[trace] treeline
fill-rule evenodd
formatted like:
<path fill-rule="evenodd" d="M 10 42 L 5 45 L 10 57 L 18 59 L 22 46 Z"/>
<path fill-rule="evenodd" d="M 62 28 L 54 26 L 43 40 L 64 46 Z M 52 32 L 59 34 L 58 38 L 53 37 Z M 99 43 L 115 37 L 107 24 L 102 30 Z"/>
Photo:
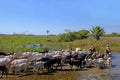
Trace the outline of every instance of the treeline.
<path fill-rule="evenodd" d="M 105 29 L 99 26 L 94 26 L 96 27 L 92 27 L 92 29 L 88 30 L 83 30 L 71 32 L 72 31 L 66 31 L 66 33 L 63 33 L 59 35 L 59 41 L 68 42 L 76 40 L 85 39 L 89 37 L 94 37 L 97 41 L 101 39 L 100 38 L 101 36 L 106 37 L 120 37 L 120 34 L 115 32 L 114 32 L 110 34 L 106 34 L 104 30 Z"/>
<path fill-rule="evenodd" d="M 75 32 L 67 32 L 59 35 L 59 40 L 62 41 L 67 42 L 76 40 L 81 39 L 85 39 L 91 36 L 93 36 L 96 40 L 100 40 L 100 37 L 105 33 L 103 28 L 99 26 L 96 26 L 91 29 L 89 30 L 82 30 Z"/>
<path fill-rule="evenodd" d="M 81 39 L 85 39 L 89 37 L 90 32 L 87 30 L 81 30 L 77 32 L 73 31 L 75 32 L 67 32 L 59 35 L 59 41 L 67 42 Z"/>
<path fill-rule="evenodd" d="M 113 33 L 103 35 L 106 37 L 120 37 L 120 33 L 113 32 Z"/>

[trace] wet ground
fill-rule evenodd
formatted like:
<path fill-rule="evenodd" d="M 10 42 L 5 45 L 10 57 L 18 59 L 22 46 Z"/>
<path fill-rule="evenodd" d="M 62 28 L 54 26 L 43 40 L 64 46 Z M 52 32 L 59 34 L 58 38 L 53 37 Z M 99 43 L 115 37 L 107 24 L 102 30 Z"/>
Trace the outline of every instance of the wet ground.
<path fill-rule="evenodd" d="M 85 73 L 84 71 L 83 75 L 80 76 L 78 80 L 120 80 L 120 53 L 115 53 L 113 54 L 112 55 L 112 67 L 110 68 L 101 70 L 96 68 L 92 69 L 91 69 Z"/>
<path fill-rule="evenodd" d="M 116 53 L 112 55 L 112 64 L 111 73 L 110 74 L 113 79 L 114 80 L 120 80 L 120 53 Z"/>

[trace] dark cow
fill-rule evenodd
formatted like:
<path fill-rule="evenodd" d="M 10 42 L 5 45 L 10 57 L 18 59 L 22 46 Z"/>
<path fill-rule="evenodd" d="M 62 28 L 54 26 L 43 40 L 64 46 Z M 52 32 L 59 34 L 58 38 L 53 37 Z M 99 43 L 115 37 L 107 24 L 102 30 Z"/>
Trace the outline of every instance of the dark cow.
<path fill-rule="evenodd" d="M 8 71 L 6 67 L 7 66 L 0 66 L 0 71 L 2 72 L 1 77 L 2 79 L 3 75 L 6 75 L 7 78 L 7 71 Z"/>
<path fill-rule="evenodd" d="M 67 64 L 68 62 L 71 68 L 72 69 L 74 65 L 80 68 L 82 68 L 82 60 L 75 60 L 71 58 L 70 60 L 67 60 Z"/>
<path fill-rule="evenodd" d="M 84 60 L 85 60 L 86 54 L 79 54 L 75 55 L 71 55 L 66 57 L 66 62 L 70 64 L 69 65 L 71 66 L 71 70 L 74 64 L 76 66 L 80 68 L 81 68 L 85 67 L 85 63 L 86 64 Z"/>
<path fill-rule="evenodd" d="M 8 55 L 4 52 L 0 52 L 0 55 L 6 56 Z"/>
<path fill-rule="evenodd" d="M 51 68 L 52 70 L 54 66 L 57 70 L 57 66 L 58 68 L 60 66 L 62 70 L 62 67 L 61 58 L 57 57 L 55 57 L 51 59 L 47 58 L 43 58 L 39 61 L 45 61 L 46 63 L 45 64 L 45 68 L 49 71 Z M 55 66 L 55 64 L 56 64 L 56 65 Z"/>

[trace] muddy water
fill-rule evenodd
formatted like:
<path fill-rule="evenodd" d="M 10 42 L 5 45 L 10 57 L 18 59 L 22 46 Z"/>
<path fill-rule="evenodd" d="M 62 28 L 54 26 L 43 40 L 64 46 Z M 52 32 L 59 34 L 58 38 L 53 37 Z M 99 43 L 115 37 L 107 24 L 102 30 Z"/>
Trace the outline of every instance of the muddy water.
<path fill-rule="evenodd" d="M 88 73 L 83 72 L 83 76 L 82 74 L 78 79 L 79 80 L 120 80 L 120 53 L 116 53 L 112 55 L 112 66 L 109 70 L 109 68 L 105 69 L 102 70 L 104 70 L 104 74 L 100 75 L 102 74 L 99 75 L 98 73 L 100 72 L 97 73 L 96 71 L 97 69 L 93 70 L 95 69 L 91 70 L 90 68 L 91 71 L 87 72 Z M 81 71 L 80 73 L 82 73 Z M 99 70 L 100 69 L 98 69 L 98 70 Z M 85 74 L 86 74 L 86 75 L 85 76 Z M 94 74 L 95 74 L 95 75 L 94 76 Z"/>
<path fill-rule="evenodd" d="M 115 80 L 120 80 L 120 53 L 116 53 L 112 55 L 112 63 L 111 74 L 110 72 L 111 77 Z"/>

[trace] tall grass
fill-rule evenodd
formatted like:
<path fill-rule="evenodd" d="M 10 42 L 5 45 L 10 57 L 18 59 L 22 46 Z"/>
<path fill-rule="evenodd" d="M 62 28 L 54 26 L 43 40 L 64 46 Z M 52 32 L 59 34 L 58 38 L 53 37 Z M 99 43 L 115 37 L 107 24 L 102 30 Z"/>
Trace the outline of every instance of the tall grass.
<path fill-rule="evenodd" d="M 77 40 L 70 42 L 59 42 L 58 37 L 59 36 L 49 36 L 48 38 L 45 36 L 31 36 L 19 35 L 16 35 L 12 36 L 0 36 L 0 51 L 10 52 L 13 51 L 26 51 L 30 49 L 26 49 L 25 46 L 29 44 L 42 44 L 49 48 L 53 48 L 57 50 L 59 50 L 66 49 L 67 47 L 67 45 L 72 45 L 73 50 L 75 50 L 76 47 L 80 47 L 82 49 L 87 49 L 85 50 L 89 49 L 90 45 L 93 44 L 94 44 L 94 47 L 95 45 L 97 51 L 104 52 L 106 45 L 109 44 L 112 51 L 113 52 L 120 52 L 120 37 L 102 37 L 101 40 L 97 41 L 95 39 L 91 38 L 81 40 Z"/>

